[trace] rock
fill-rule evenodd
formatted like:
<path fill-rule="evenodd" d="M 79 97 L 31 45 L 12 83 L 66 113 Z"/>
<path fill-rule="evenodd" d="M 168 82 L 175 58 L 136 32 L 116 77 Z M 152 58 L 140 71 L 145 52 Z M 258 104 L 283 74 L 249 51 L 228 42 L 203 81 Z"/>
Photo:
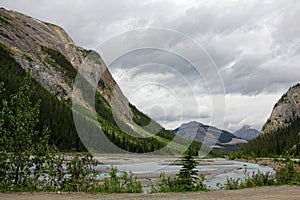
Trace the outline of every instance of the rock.
<path fill-rule="evenodd" d="M 288 126 L 295 118 L 300 116 L 300 84 L 297 84 L 289 89 L 278 101 L 275 105 L 269 118 L 263 127 L 261 132 L 264 134 L 264 133 L 268 133 L 272 131 L 275 131 L 280 128 Z"/>
<path fill-rule="evenodd" d="M 84 74 L 88 81 L 93 84 L 109 103 L 114 110 L 127 118 L 132 118 L 128 100 L 124 95 L 107 68 L 100 55 L 94 51 L 89 51 L 77 46 L 65 31 L 59 26 L 44 22 L 14 11 L 10 11 L 0 7 L 0 13 L 1 17 L 0 42 L 11 49 L 17 62 L 19 62 L 24 69 L 32 71 L 32 75 L 42 86 L 48 90 L 58 98 L 67 100 L 71 98 L 73 86 L 66 78 L 64 73 L 52 64 L 48 54 L 42 49 L 46 47 L 61 53 L 71 63 L 74 68 Z M 99 87 L 97 81 L 101 79 L 104 87 Z M 77 98 L 82 99 L 79 93 Z"/>

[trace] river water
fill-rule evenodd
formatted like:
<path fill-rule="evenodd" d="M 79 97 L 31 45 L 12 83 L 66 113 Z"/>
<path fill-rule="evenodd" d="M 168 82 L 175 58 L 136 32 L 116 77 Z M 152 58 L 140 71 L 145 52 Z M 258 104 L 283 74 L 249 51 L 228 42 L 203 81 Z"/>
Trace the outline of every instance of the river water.
<path fill-rule="evenodd" d="M 227 181 L 227 177 L 237 179 L 239 178 L 242 179 L 245 177 L 245 171 L 251 175 L 258 172 L 265 173 L 269 172 L 272 174 L 276 172 L 273 169 L 269 167 L 251 163 L 243 162 L 228 160 L 220 158 L 214 158 L 212 159 L 198 159 L 200 164 L 197 167 L 197 169 L 201 175 L 201 173 L 205 175 L 205 182 L 208 187 L 212 189 L 219 189 L 217 183 L 223 184 Z M 155 160 L 146 160 L 136 163 L 120 163 L 117 159 L 114 163 L 113 161 L 108 164 L 99 165 L 96 167 L 101 170 L 110 168 L 111 166 L 115 166 L 120 172 L 123 171 L 131 172 L 136 175 L 159 174 L 163 172 L 167 175 L 177 173 L 182 166 L 177 162 L 171 159 L 157 159 Z"/>

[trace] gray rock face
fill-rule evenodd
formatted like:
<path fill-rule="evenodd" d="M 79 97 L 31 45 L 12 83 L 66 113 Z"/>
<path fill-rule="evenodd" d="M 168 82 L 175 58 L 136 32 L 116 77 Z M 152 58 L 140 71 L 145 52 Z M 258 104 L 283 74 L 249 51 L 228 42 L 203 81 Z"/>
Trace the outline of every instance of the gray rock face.
<path fill-rule="evenodd" d="M 280 99 L 275 105 L 271 114 L 271 115 L 263 127 L 261 132 L 264 133 L 269 133 L 269 132 L 277 130 L 279 128 L 284 127 L 289 125 L 291 121 L 300 116 L 300 84 L 297 84 L 289 89 Z"/>
<path fill-rule="evenodd" d="M 248 125 L 245 125 L 238 130 L 233 133 L 236 136 L 240 138 L 244 139 L 248 141 L 250 141 L 254 139 L 259 136 L 260 132 L 257 130 Z"/>
<path fill-rule="evenodd" d="M 220 148 L 225 147 L 225 151 L 227 149 L 234 149 L 233 145 L 234 146 L 237 147 L 241 145 L 242 144 L 246 143 L 246 141 L 237 137 L 231 133 L 227 131 L 219 129 L 215 127 L 207 125 L 205 125 L 201 123 L 193 121 L 182 125 L 173 131 L 173 133 L 178 134 L 183 137 L 193 139 L 197 141 L 202 142 L 210 146 Z"/>
<path fill-rule="evenodd" d="M 14 11 L 9 11 L 3 8 L 0 8 L 0 22 L 1 26 L 0 31 L 0 42 L 8 47 L 13 53 L 15 58 L 25 70 L 31 70 L 33 78 L 35 78 L 39 83 L 53 94 L 59 99 L 71 100 L 73 85 L 66 81 L 66 78 L 64 74 L 49 62 L 49 56 L 43 51 L 43 47 L 50 48 L 61 53 L 71 63 L 73 67 L 85 76 L 89 82 L 93 84 L 109 103 L 116 112 L 120 113 L 127 118 L 131 118 L 131 112 L 127 98 L 123 94 L 121 90 L 113 78 L 99 54 L 93 51 L 88 51 L 76 45 L 64 30 L 60 27 L 52 24 L 46 23 Z M 98 87 L 98 82 L 95 80 L 100 80 L 100 77 L 105 87 Z M 77 98 L 81 98 L 79 93 Z"/>

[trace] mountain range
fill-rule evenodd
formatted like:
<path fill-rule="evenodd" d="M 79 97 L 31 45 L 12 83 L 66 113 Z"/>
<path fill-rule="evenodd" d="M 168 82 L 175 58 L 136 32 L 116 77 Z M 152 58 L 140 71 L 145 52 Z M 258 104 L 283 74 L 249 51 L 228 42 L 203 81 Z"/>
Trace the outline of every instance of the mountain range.
<path fill-rule="evenodd" d="M 203 143 L 216 149 L 227 151 L 232 151 L 236 150 L 242 145 L 246 143 L 247 143 L 247 141 L 243 139 L 238 137 L 231 133 L 227 131 L 219 129 L 213 126 L 205 125 L 201 123 L 194 121 L 191 122 L 183 124 L 179 127 L 172 131 L 172 132 L 185 138 L 189 138 Z"/>
<path fill-rule="evenodd" d="M 32 103 L 41 100 L 40 111 L 40 121 L 38 129 L 42 129 L 46 125 L 51 131 L 51 143 L 61 150 L 88 150 L 98 152 L 121 152 L 125 151 L 136 152 L 152 152 L 164 148 L 164 152 L 175 154 L 180 150 L 184 150 L 188 140 L 180 137 L 171 142 L 174 138 L 174 134 L 164 128 L 139 110 L 129 102 L 112 76 L 100 55 L 92 50 L 87 50 L 76 45 L 66 32 L 60 27 L 25 15 L 17 12 L 0 8 L 0 81 L 4 83 L 6 89 L 2 96 L 6 97 L 17 92 L 27 72 L 31 73 L 33 80 L 32 86 L 33 94 Z M 201 148 L 201 143 L 193 142 L 194 148 Z"/>

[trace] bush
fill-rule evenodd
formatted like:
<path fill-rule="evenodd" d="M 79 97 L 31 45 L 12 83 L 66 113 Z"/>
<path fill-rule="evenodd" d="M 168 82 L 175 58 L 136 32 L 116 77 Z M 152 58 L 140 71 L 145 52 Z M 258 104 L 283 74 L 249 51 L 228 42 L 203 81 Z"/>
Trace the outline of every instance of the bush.
<path fill-rule="evenodd" d="M 247 172 L 247 170 L 246 169 L 244 173 L 245 175 L 245 179 L 243 180 L 239 179 L 227 178 L 227 182 L 223 185 L 219 184 L 217 185 L 222 189 L 230 190 L 237 189 L 266 186 L 273 185 L 282 185 L 286 184 L 291 185 L 300 185 L 300 174 L 296 171 L 294 166 L 294 162 L 290 160 L 289 159 L 286 163 L 285 167 L 276 171 L 276 173 L 275 177 L 270 174 L 269 172 L 265 173 L 261 173 L 259 170 L 258 173 L 254 173 L 250 176 Z"/>
<path fill-rule="evenodd" d="M 290 160 L 289 159 L 286 163 L 285 167 L 281 169 L 277 170 L 276 174 L 276 178 L 277 184 L 281 184 L 296 185 L 300 185 L 300 173 L 298 173 L 295 169 L 294 162 Z"/>
<path fill-rule="evenodd" d="M 245 169 L 244 173 L 245 177 L 243 180 L 239 178 L 238 179 L 228 178 L 227 176 L 227 179 L 224 185 L 220 184 L 217 184 L 221 189 L 230 190 L 248 188 L 257 187 L 273 185 L 275 184 L 275 178 L 269 173 L 271 172 L 263 173 L 259 171 L 257 173 L 253 172 L 251 176 L 247 171 L 247 169 Z"/>
<path fill-rule="evenodd" d="M 151 193 L 164 192 L 179 192 L 198 191 L 206 191 L 208 190 L 205 183 L 204 184 L 205 177 L 202 175 L 200 175 L 199 179 L 194 183 L 190 185 L 188 185 L 184 182 L 178 178 L 175 177 L 175 178 L 166 177 L 164 173 L 161 173 L 156 183 L 154 185 L 151 181 L 150 185 L 151 189 Z"/>
<path fill-rule="evenodd" d="M 93 158 L 90 154 L 86 154 L 82 155 L 76 153 L 71 161 L 67 163 L 67 170 L 66 175 L 67 175 L 64 179 L 65 184 L 63 186 L 63 190 L 66 191 L 85 191 L 85 192 L 94 190 L 97 185 L 98 182 L 97 177 L 98 173 L 95 169 L 95 167 L 98 163 Z"/>
<path fill-rule="evenodd" d="M 133 178 L 131 173 L 129 174 L 126 172 L 122 172 L 121 176 L 117 176 L 117 168 L 112 167 L 110 173 L 109 172 L 110 177 L 109 178 L 105 178 L 103 182 L 95 191 L 105 193 L 141 193 L 142 191 L 142 185 L 140 181 L 139 180 L 138 182 L 136 177 Z"/>

